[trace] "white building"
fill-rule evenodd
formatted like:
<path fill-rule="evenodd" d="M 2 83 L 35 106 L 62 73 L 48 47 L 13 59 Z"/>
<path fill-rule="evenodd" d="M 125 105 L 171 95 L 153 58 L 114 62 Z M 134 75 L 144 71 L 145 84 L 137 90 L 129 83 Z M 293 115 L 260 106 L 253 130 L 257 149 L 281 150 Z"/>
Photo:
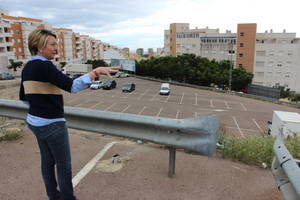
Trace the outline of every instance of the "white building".
<path fill-rule="evenodd" d="M 209 59 L 214 59 L 218 61 L 225 60 L 230 60 L 235 61 L 236 38 L 236 34 L 226 30 L 226 33 L 220 33 L 218 29 L 209 29 L 208 27 L 200 29 L 196 28 L 191 30 L 188 23 L 175 23 L 170 25 L 170 30 L 164 30 L 164 55 L 168 55 L 175 56 L 185 54 L 195 54 L 196 56 L 200 56 L 205 57 Z"/>
<path fill-rule="evenodd" d="M 289 88 L 294 91 L 300 92 L 300 84 L 299 80 L 300 74 L 300 42 L 299 38 L 296 38 L 296 33 L 286 33 L 285 31 L 281 33 L 273 33 L 272 31 L 269 33 L 257 33 L 256 36 L 255 54 L 254 71 L 254 76 L 253 83 L 255 84 L 272 87 L 285 86 L 283 87 Z"/>

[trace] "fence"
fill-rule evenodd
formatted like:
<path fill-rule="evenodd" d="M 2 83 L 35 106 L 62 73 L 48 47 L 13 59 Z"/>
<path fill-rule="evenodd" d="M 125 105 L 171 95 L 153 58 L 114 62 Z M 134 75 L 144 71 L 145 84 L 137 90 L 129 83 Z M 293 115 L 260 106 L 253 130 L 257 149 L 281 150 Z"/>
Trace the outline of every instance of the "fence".
<path fill-rule="evenodd" d="M 209 156 L 215 153 L 218 134 L 219 124 L 218 118 L 214 115 L 182 119 L 176 119 L 129 114 L 88 109 L 84 108 L 70 107 L 65 107 L 65 119 L 66 117 L 68 127 L 88 131 L 104 134 L 129 138 L 138 139 L 168 146 L 169 148 L 169 177 L 173 176 L 175 172 L 175 166 L 176 148 L 182 148 L 203 155 Z M 0 116 L 21 119 L 25 119 L 28 108 L 27 105 L 20 101 L 0 99 Z"/>
<path fill-rule="evenodd" d="M 280 89 L 278 88 L 264 87 L 266 86 L 254 85 L 252 84 L 248 86 L 248 93 L 251 94 L 255 95 L 260 96 L 276 99 L 279 99 L 280 97 Z"/>

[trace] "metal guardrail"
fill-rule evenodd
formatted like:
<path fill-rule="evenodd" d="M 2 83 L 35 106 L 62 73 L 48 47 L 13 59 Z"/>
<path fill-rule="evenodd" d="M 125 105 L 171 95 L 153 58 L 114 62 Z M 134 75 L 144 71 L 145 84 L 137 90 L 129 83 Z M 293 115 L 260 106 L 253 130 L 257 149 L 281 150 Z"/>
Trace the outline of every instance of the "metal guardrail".
<path fill-rule="evenodd" d="M 67 121 L 67 127 L 104 134 L 142 140 L 165 145 L 169 147 L 169 177 L 173 176 L 175 172 L 175 164 L 176 148 L 181 148 L 192 151 L 199 154 L 209 156 L 215 153 L 218 135 L 219 123 L 218 118 L 214 115 L 182 119 L 178 119 L 155 117 L 104 111 L 73 107 L 65 107 L 65 117 Z M 0 116 L 21 119 L 25 119 L 28 109 L 27 105 L 20 101 L 0 99 Z"/>
<path fill-rule="evenodd" d="M 275 142 L 273 148 L 273 152 L 275 153 L 275 157 L 272 164 L 272 172 L 278 187 L 278 188 L 281 192 L 285 200 L 300 200 L 300 169 L 298 165 L 290 153 L 287 149 L 282 140 L 281 137 L 278 137 Z"/>

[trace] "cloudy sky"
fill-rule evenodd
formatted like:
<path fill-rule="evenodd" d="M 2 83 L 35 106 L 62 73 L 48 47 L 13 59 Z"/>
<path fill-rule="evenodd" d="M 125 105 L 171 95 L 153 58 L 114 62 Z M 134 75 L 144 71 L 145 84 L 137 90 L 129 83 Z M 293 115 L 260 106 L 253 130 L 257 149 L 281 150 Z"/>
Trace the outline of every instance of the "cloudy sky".
<path fill-rule="evenodd" d="M 129 47 L 132 51 L 139 47 L 146 48 L 154 48 L 163 47 L 164 30 L 169 28 L 169 23 L 190 23 L 190 28 L 203 28 L 208 26 L 210 28 L 219 28 L 221 32 L 225 32 L 227 29 L 236 32 L 237 23 L 257 23 L 258 32 L 263 32 L 271 29 L 275 32 L 282 32 L 284 28 L 288 32 L 295 32 L 300 38 L 300 11 L 300 0 L 210 0 L 153 0 L 149 1 L 143 0 L 55 0 L 48 1 L 36 0 L 0 0 L 0 9 L 4 9 L 8 11 L 11 16 L 18 16 L 41 19 L 55 27 L 60 28 L 71 28 L 75 32 L 82 34 L 87 34 L 92 37 L 122 48 Z"/>

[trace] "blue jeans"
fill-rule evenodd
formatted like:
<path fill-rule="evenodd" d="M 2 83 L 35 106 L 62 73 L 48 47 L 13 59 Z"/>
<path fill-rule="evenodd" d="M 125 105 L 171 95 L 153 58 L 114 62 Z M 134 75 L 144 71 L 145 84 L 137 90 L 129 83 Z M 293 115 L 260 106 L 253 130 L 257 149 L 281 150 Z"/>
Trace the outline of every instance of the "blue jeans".
<path fill-rule="evenodd" d="M 76 199 L 73 193 L 71 159 L 68 130 L 64 121 L 58 121 L 45 126 L 34 126 L 27 124 L 36 137 L 40 149 L 41 163 L 41 167 L 42 175 L 45 185 L 47 194 L 50 200 L 56 200 L 63 197 L 63 199 L 68 200 L 74 200 Z M 55 174 L 55 166 L 56 164 L 57 180 Z M 57 185 L 57 181 L 59 186 L 59 191 Z"/>

